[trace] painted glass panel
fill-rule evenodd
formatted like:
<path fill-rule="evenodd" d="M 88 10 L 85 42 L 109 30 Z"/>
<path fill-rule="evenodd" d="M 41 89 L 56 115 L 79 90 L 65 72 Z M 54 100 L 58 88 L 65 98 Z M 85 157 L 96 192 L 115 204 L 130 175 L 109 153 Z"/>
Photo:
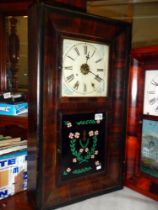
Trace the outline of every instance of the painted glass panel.
<path fill-rule="evenodd" d="M 90 113 L 88 114 L 84 114 L 62 115 L 62 147 L 61 170 L 61 178 L 64 182 L 64 180 L 68 180 L 72 178 L 83 176 L 87 176 L 89 174 L 100 172 L 105 170 L 105 128 L 106 130 L 105 121 L 105 113 Z"/>
<path fill-rule="evenodd" d="M 142 138 L 141 157 L 141 171 L 147 174 L 158 178 L 158 123 L 157 121 L 149 120 L 143 120 L 142 134 Z"/>

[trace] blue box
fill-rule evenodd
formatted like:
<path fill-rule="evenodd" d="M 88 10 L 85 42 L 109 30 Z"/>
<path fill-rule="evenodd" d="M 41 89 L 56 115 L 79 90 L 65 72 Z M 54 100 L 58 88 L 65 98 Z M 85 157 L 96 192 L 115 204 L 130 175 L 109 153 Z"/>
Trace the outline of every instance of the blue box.
<path fill-rule="evenodd" d="M 18 115 L 24 113 L 26 113 L 28 110 L 28 103 L 25 102 L 23 103 L 10 104 L 4 103 L 0 103 L 0 115 Z"/>

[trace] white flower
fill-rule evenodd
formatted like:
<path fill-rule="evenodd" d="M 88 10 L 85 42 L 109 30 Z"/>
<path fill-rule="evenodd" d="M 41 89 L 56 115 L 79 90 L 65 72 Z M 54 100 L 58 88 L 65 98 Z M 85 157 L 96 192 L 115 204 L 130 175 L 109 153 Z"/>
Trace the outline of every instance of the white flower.
<path fill-rule="evenodd" d="M 84 151 L 83 148 L 80 148 L 79 151 L 81 153 Z"/>
<path fill-rule="evenodd" d="M 89 136 L 93 136 L 94 134 L 94 132 L 93 131 L 89 131 Z"/>
<path fill-rule="evenodd" d="M 70 122 L 68 122 L 67 125 L 68 129 L 70 127 L 72 127 L 72 123 Z"/>
<path fill-rule="evenodd" d="M 89 150 L 89 148 L 87 148 L 86 147 L 85 152 L 88 152 Z"/>
<path fill-rule="evenodd" d="M 97 166 L 101 164 L 100 163 L 99 161 L 95 161 L 95 165 Z"/>
<path fill-rule="evenodd" d="M 74 138 L 74 135 L 71 131 L 69 134 L 69 138 L 72 139 Z"/>
<path fill-rule="evenodd" d="M 71 168 L 67 168 L 66 170 L 68 173 L 71 172 Z"/>
<path fill-rule="evenodd" d="M 97 149 L 95 152 L 95 155 L 98 155 L 99 151 Z"/>
<path fill-rule="evenodd" d="M 80 133 L 78 132 L 75 133 L 75 138 L 79 138 L 80 137 Z"/>
<path fill-rule="evenodd" d="M 91 159 L 94 159 L 96 157 L 93 155 L 91 155 Z"/>
<path fill-rule="evenodd" d="M 77 159 L 75 158 L 73 158 L 72 162 L 75 163 L 77 162 Z"/>
<path fill-rule="evenodd" d="M 99 133 L 99 131 L 97 130 L 93 133 L 97 136 Z"/>

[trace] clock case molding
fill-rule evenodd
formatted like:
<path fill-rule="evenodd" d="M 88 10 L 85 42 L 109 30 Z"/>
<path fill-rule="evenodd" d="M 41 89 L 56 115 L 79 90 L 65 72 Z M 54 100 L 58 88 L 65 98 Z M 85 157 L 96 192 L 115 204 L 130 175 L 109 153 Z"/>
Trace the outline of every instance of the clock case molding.
<path fill-rule="evenodd" d="M 131 50 L 131 62 L 129 74 L 129 79 L 128 102 L 127 123 L 126 158 L 126 169 L 125 167 L 126 174 L 126 178 L 125 185 L 143 194 L 156 200 L 158 200 L 158 179 L 142 172 L 141 169 L 141 148 L 142 130 L 143 120 L 149 120 L 157 122 L 158 120 L 158 116 L 149 115 L 143 114 L 144 93 L 145 79 L 145 72 L 149 70 L 158 70 L 158 46 L 151 47 L 139 48 Z"/>
<path fill-rule="evenodd" d="M 29 172 L 28 183 L 28 188 L 29 194 L 32 198 L 32 192 L 35 196 L 36 208 L 40 210 L 47 210 L 85 199 L 94 196 L 120 189 L 123 187 L 124 179 L 124 151 L 126 123 L 126 99 L 130 43 L 131 37 L 131 25 L 123 22 L 98 17 L 84 13 L 53 7 L 44 4 L 40 4 L 31 8 L 29 15 L 29 54 L 29 91 L 29 153 L 28 168 Z M 61 85 L 62 41 L 64 37 L 69 37 L 75 39 L 97 42 L 102 42 L 110 46 L 108 88 L 108 93 L 107 97 L 61 97 L 60 92 Z M 58 180 L 62 155 L 62 121 L 60 116 L 77 115 L 86 115 L 105 112 L 105 124 L 104 151 L 105 149 L 104 159 L 106 167 L 104 171 L 93 173 L 88 175 L 84 175 L 61 182 Z"/>

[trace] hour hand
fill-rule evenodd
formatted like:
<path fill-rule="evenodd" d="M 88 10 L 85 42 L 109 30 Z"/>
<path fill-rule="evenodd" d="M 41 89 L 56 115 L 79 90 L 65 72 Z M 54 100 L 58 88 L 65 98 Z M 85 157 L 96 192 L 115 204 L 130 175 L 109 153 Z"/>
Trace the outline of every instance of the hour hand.
<path fill-rule="evenodd" d="M 90 73 L 94 75 L 96 80 L 99 82 L 101 82 L 103 79 L 98 75 L 89 70 Z"/>
<path fill-rule="evenodd" d="M 86 56 L 86 63 L 87 63 L 90 57 L 89 52 L 88 53 Z"/>

